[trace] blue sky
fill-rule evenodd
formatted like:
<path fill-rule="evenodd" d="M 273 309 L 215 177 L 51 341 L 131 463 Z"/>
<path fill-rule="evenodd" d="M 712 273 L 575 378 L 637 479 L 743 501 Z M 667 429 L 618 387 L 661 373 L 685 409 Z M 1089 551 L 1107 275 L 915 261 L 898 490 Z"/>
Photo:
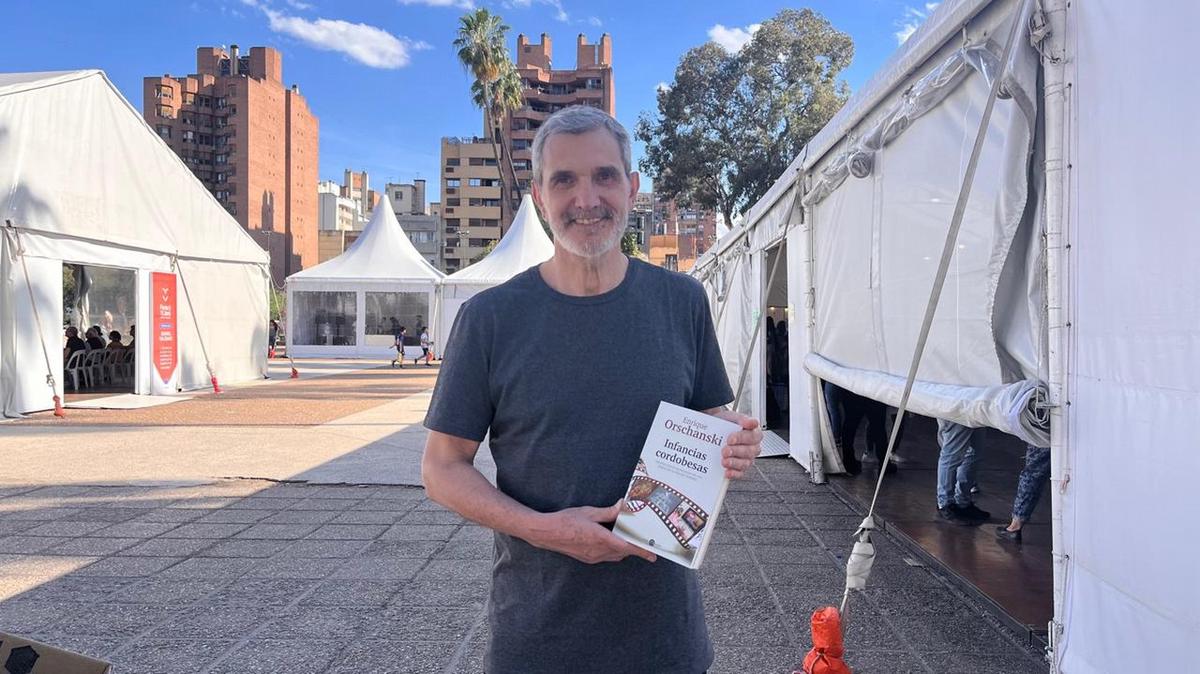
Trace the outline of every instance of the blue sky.
<path fill-rule="evenodd" d="M 905 29 L 916 24 L 932 6 L 903 0 L 814 0 L 803 5 L 754 0 L 727 2 L 527 0 L 140 0 L 63 2 L 16 0 L 6 8 L 5 48 L 0 52 L 0 72 L 38 71 L 101 68 L 139 110 L 143 76 L 167 73 L 182 75 L 195 71 L 195 47 L 211 45 L 270 46 L 282 51 L 285 84 L 298 84 L 320 122 L 320 177 L 340 181 L 343 168 L 368 169 L 373 185 L 424 177 L 436 200 L 440 137 L 480 133 L 482 119 L 468 97 L 469 80 L 455 59 L 452 44 L 459 18 L 468 6 L 484 6 L 501 15 L 510 27 L 510 46 L 522 31 L 536 41 L 543 31 L 552 37 L 556 67 L 573 68 L 575 36 L 583 32 L 594 44 L 605 31 L 613 37 L 617 118 L 631 128 L 641 112 L 655 110 L 655 86 L 669 81 L 683 52 L 713 38 L 735 50 L 750 28 L 786 7 L 812 7 L 853 38 L 857 54 L 844 76 L 853 89 L 860 87 L 897 47 Z M 634 146 L 635 165 L 642 149 Z"/>

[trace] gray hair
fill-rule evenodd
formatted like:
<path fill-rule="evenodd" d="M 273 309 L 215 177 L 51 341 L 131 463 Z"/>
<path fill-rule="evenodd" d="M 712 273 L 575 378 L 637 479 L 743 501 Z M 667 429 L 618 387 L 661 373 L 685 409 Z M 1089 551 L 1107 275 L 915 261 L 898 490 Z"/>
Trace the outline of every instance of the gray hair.
<path fill-rule="evenodd" d="M 593 107 L 581 105 L 573 105 L 554 113 L 539 127 L 532 144 L 532 163 L 533 181 L 540 183 L 542 176 L 541 170 L 542 154 L 546 141 L 552 136 L 560 134 L 580 135 L 601 128 L 609 132 L 619 147 L 625 174 L 629 175 L 632 171 L 630 138 L 628 133 L 618 121 L 603 111 Z"/>

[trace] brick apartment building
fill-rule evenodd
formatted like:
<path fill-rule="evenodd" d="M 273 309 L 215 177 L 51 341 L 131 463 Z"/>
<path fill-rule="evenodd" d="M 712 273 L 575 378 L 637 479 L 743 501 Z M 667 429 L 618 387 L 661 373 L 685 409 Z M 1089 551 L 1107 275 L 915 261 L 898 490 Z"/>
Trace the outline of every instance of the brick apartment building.
<path fill-rule="evenodd" d="M 230 213 L 270 255 L 273 281 L 280 286 L 286 276 L 318 262 L 318 123 L 296 85 L 285 87 L 282 77 L 282 58 L 277 50 L 255 46 L 244 56 L 234 44 L 228 51 L 219 47 L 198 47 L 196 73 L 183 77 L 145 77 L 143 87 L 143 117 L 181 158 Z"/>
<path fill-rule="evenodd" d="M 571 105 L 591 105 L 615 116 L 615 97 L 612 62 L 612 41 L 608 34 L 601 35 L 599 44 L 590 44 L 582 33 L 576 39 L 576 64 L 574 69 L 556 70 L 552 68 L 552 40 L 543 32 L 540 43 L 531 43 L 523 33 L 517 37 L 516 66 L 523 82 L 524 105 L 500 123 L 500 141 L 514 163 L 511 174 L 503 153 L 498 159 L 494 148 L 487 138 L 444 138 L 442 142 L 442 163 L 443 255 L 445 272 L 453 272 L 467 266 L 507 229 L 519 203 L 519 195 L 528 192 L 532 174 L 532 142 L 538 128 L 555 111 Z M 503 171 L 509 202 L 503 203 L 499 179 Z"/>
<path fill-rule="evenodd" d="M 675 200 L 658 199 L 656 195 L 652 200 L 651 225 L 648 229 L 648 256 L 651 263 L 678 271 L 689 272 L 698 258 L 716 243 L 717 214 L 713 211 L 678 206 Z"/>

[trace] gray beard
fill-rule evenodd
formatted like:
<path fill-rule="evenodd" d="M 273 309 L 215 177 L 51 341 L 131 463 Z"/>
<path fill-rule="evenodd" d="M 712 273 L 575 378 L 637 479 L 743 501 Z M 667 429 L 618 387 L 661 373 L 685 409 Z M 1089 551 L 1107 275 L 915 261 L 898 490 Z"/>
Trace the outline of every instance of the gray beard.
<path fill-rule="evenodd" d="M 566 235 L 566 231 L 552 224 L 552 229 L 554 233 L 556 242 L 569 252 L 577 256 L 587 259 L 599 258 L 610 251 L 618 245 L 626 230 L 625 226 L 614 226 L 611 234 L 606 238 L 596 241 L 590 240 L 581 244 L 571 239 Z"/>

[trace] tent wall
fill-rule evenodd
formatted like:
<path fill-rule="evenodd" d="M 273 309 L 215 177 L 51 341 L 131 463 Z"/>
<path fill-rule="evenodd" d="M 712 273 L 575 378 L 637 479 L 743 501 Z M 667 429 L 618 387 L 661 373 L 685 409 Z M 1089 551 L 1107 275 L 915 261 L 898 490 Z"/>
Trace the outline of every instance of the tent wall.
<path fill-rule="evenodd" d="M 56 387 L 53 394 L 47 384 L 46 359 L 43 353 L 23 269 L 8 237 L 0 237 L 0 316 L 4 317 L 0 322 L 0 417 L 15 416 L 24 412 L 53 408 L 52 395 L 63 395 L 62 356 L 62 274 L 60 261 L 30 256 L 25 259 L 42 328 L 40 339 L 46 346 L 53 372 Z"/>
<path fill-rule="evenodd" d="M 1077 674 L 1123 671 L 1168 672 L 1197 671 L 1196 640 L 1200 633 L 1200 584 L 1195 581 L 1196 540 L 1188 525 L 1196 510 L 1194 479 L 1200 472 L 1200 444 L 1194 423 L 1200 404 L 1200 222 L 1195 203 L 1195 159 L 1200 153 L 1194 113 L 1200 106 L 1190 51 L 1200 14 L 1197 3 L 1165 3 L 1148 15 L 1137 4 L 1074 2 L 1066 12 L 1067 145 L 1062 155 L 1049 157 L 1064 166 L 1068 282 L 1057 300 L 1067 303 L 1069 327 L 1066 390 L 1069 396 L 1063 464 L 1062 522 L 1067 566 L 1058 655 L 1062 671 Z"/>
<path fill-rule="evenodd" d="M 333 280 L 310 278 L 298 278 L 294 276 L 289 278 L 287 285 L 288 306 L 287 325 L 287 348 L 290 356 L 304 358 L 394 358 L 395 352 L 391 335 L 386 339 L 376 338 L 368 339 L 366 321 L 367 316 L 366 293 L 418 293 L 426 295 L 428 308 L 423 318 L 433 340 L 437 340 L 436 323 L 439 312 L 439 298 L 433 281 L 396 282 L 365 280 Z M 295 339 L 301 322 L 316 320 L 313 316 L 303 314 L 295 295 L 299 292 L 334 292 L 353 293 L 355 306 L 353 331 L 355 343 L 351 345 L 311 344 L 296 344 Z M 418 325 L 406 325 L 408 337 L 419 337 Z M 409 358 L 421 353 L 420 349 L 409 346 L 406 351 Z"/>
<path fill-rule="evenodd" d="M 219 381 L 229 383 L 260 378 L 266 375 L 269 308 L 268 290 L 270 281 L 265 266 L 180 260 L 179 267 L 196 311 L 197 325 L 188 309 L 182 283 L 178 284 L 177 296 L 180 349 L 180 384 L 184 390 L 204 388 L 209 385 L 209 377 L 199 339 L 201 335 Z M 142 378 L 148 381 L 153 369 L 147 366 Z M 147 271 L 142 288 L 149 288 L 149 275 Z"/>
<path fill-rule="evenodd" d="M 962 82 L 935 106 L 914 121 L 890 143 L 874 153 L 872 170 L 865 178 L 850 177 L 812 208 L 816 239 L 816 352 L 845 367 L 903 376 L 907 373 L 944 241 L 991 82 L 972 69 Z M 920 380 L 966 386 L 990 386 L 1007 380 L 999 357 L 993 315 L 1002 271 L 1026 210 L 1029 160 L 1034 136 L 1034 110 L 1024 110 L 1017 102 L 1030 99 L 1036 85 L 1036 53 L 1026 42 L 1015 81 L 1027 94 L 997 101 L 957 245 L 918 375 Z M 1039 357 L 1026 347 L 1035 341 L 1027 337 L 1005 349 L 1017 356 L 1022 367 L 1016 378 L 1036 377 Z M 1001 16 L 989 15 L 970 31 L 981 41 Z M 933 61 L 949 58 L 960 45 L 950 44 Z M 818 171 L 837 160 L 836 152 Z"/>

